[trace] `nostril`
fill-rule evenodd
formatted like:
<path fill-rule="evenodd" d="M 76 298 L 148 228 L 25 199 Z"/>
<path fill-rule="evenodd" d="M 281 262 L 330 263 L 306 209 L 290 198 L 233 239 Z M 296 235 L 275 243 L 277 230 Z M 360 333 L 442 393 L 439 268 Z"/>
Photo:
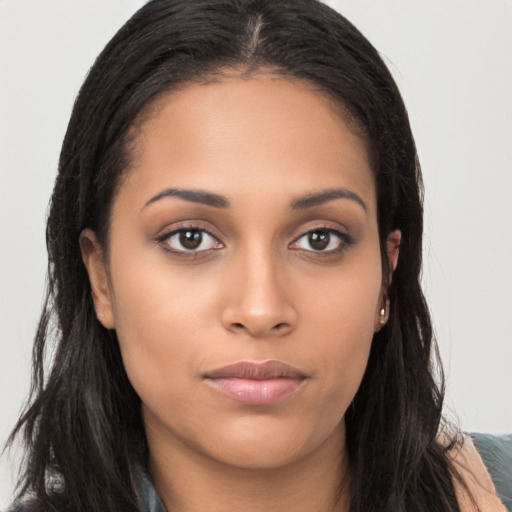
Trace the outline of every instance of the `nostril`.
<path fill-rule="evenodd" d="M 285 327 L 288 325 L 284 322 L 283 322 L 276 324 L 274 327 L 275 330 L 280 330 L 280 329 Z"/>
<path fill-rule="evenodd" d="M 238 329 L 244 329 L 244 325 L 241 323 L 234 323 L 233 326 L 234 327 Z"/>

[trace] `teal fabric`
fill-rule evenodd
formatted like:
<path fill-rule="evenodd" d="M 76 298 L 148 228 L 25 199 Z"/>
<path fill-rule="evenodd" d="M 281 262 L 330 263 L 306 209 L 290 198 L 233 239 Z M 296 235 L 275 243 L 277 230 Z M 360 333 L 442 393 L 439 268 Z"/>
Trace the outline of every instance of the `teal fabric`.
<path fill-rule="evenodd" d="M 140 474 L 140 480 L 141 484 L 139 490 L 141 500 L 145 507 L 145 512 L 167 512 L 167 511 L 156 490 L 154 486 L 148 473 L 144 469 Z"/>
<path fill-rule="evenodd" d="M 486 467 L 496 488 L 497 494 L 509 512 L 512 512 L 512 434 L 497 436 L 487 434 L 473 433 L 471 437 Z"/>

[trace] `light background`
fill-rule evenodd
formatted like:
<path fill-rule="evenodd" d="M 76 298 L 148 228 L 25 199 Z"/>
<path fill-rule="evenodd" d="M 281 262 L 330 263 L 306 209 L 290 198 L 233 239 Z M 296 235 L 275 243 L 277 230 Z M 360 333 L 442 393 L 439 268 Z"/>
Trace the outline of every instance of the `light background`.
<path fill-rule="evenodd" d="M 377 1 L 333 0 L 328 3 L 347 16 L 383 54 L 402 91 L 409 110 L 424 173 L 426 217 L 424 286 L 430 303 L 448 379 L 447 413 L 467 431 L 512 432 L 512 13 L 512 1 L 401 0 Z M 106 42 L 143 0 L 0 0 L 0 442 L 4 441 L 15 421 L 28 390 L 31 344 L 42 301 L 46 260 L 44 240 L 45 214 L 55 175 L 60 147 L 75 96 L 87 71 Z M 12 477 L 17 461 L 4 455 L 0 467 L 0 508 L 6 505 L 12 492 Z"/>

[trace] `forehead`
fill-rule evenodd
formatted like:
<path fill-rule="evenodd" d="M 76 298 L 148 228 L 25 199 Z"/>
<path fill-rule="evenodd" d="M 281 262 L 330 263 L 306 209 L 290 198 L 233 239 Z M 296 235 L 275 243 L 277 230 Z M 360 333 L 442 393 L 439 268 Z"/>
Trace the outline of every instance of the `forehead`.
<path fill-rule="evenodd" d="M 260 74 L 246 78 L 228 77 L 209 84 L 191 84 L 163 96 L 155 103 L 138 126 L 128 180 L 141 190 L 148 187 L 148 194 L 157 192 L 156 188 L 166 186 L 220 189 L 227 195 L 244 190 L 244 196 L 252 196 L 257 190 L 263 193 L 268 186 L 280 187 L 284 195 L 301 195 L 306 190 L 348 185 L 364 191 L 370 203 L 374 202 L 374 180 L 366 145 L 353 122 L 347 122 L 342 109 L 323 93 L 316 90 L 308 83 L 268 74 Z"/>

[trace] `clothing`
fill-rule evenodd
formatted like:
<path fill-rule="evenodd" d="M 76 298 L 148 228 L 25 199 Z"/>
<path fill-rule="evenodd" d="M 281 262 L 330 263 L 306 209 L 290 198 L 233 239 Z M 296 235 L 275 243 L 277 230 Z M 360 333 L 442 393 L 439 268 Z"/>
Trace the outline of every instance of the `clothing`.
<path fill-rule="evenodd" d="M 495 436 L 483 434 L 470 434 L 473 442 L 487 470 L 496 489 L 496 493 L 508 511 L 512 511 L 512 434 L 500 436 Z"/>
<path fill-rule="evenodd" d="M 141 482 L 140 493 L 144 504 L 146 508 L 146 512 L 167 512 L 165 507 L 162 502 L 151 480 L 149 475 L 145 471 L 141 473 Z"/>
<path fill-rule="evenodd" d="M 470 434 L 471 438 L 490 476 L 496 490 L 496 493 L 508 511 L 512 512 L 512 435 L 494 436 L 487 434 Z M 140 473 L 140 492 L 145 512 L 167 512 L 147 472 L 141 468 Z M 14 504 L 4 512 L 37 512 L 37 508 L 19 504 Z M 60 512 L 68 512 L 65 506 L 57 508 Z"/>

